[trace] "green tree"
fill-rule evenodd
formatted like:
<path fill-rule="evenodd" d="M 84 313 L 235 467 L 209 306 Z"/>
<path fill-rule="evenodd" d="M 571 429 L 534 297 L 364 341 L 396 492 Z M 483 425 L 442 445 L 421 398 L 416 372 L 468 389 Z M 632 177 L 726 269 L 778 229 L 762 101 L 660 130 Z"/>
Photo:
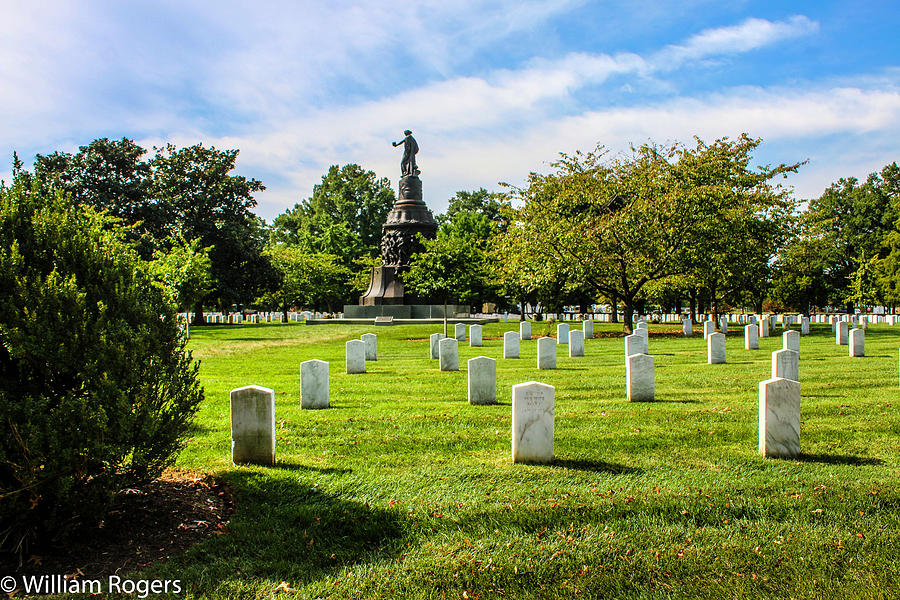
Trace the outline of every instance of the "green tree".
<path fill-rule="evenodd" d="M 556 274 L 564 275 L 574 289 L 588 287 L 598 295 L 621 299 L 624 306 L 624 328 L 630 333 L 634 309 L 647 283 L 694 272 L 719 248 L 722 223 L 783 201 L 786 193 L 768 182 L 775 176 L 798 169 L 799 164 L 751 169 L 752 152 L 761 142 L 745 135 L 734 141 L 723 138 L 710 145 L 698 140 L 692 149 L 676 143 L 666 147 L 647 144 L 633 149 L 631 156 L 607 162 L 603 148 L 586 154 L 562 155 L 551 175 L 530 174 L 527 189 L 513 189 L 511 196 L 522 203 L 515 218 L 521 225 L 508 231 L 529 241 L 521 246 L 530 257 L 530 264 L 545 273 L 545 280 Z"/>
<path fill-rule="evenodd" d="M 845 300 L 849 304 L 856 306 L 861 306 L 865 311 L 881 301 L 878 283 L 878 258 L 861 255 L 856 261 L 858 265 L 851 277 L 849 293 Z"/>
<path fill-rule="evenodd" d="M 503 208 L 504 204 L 501 198 L 496 194 L 492 194 L 483 188 L 473 191 L 457 191 L 454 197 L 450 200 L 446 212 L 436 218 L 439 225 L 454 220 L 460 213 L 466 213 L 482 215 L 489 221 L 497 225 L 498 229 L 503 229 L 507 223 Z"/>
<path fill-rule="evenodd" d="M 322 178 L 322 182 L 314 187 L 312 196 L 274 219 L 271 234 L 271 241 L 273 245 L 284 244 L 301 247 L 312 253 L 322 253 L 337 256 L 345 267 L 352 268 L 355 260 L 365 256 L 379 256 L 383 224 L 396 198 L 386 177 L 380 179 L 371 171 L 367 171 L 355 163 L 340 167 L 334 164 Z"/>
<path fill-rule="evenodd" d="M 73 201 L 104 211 L 130 225 L 153 220 L 154 205 L 149 196 L 150 176 L 150 166 L 143 158 L 147 151 L 124 136 L 121 140 L 98 139 L 85 146 L 80 146 L 77 153 L 54 152 L 48 155 L 37 154 L 34 165 L 35 178 L 68 193 Z M 142 239 L 139 249 L 144 257 L 148 258 L 156 248 L 152 239 Z M 136 240 L 149 233 L 145 227 L 137 227 L 128 231 L 129 239 Z"/>
<path fill-rule="evenodd" d="M 199 237 L 189 242 L 179 235 L 173 240 L 167 241 L 168 251 L 156 250 L 150 265 L 151 273 L 179 311 L 188 310 L 212 290 L 211 262 L 209 257 L 210 247 L 201 248 Z"/>
<path fill-rule="evenodd" d="M 170 144 L 163 148 L 158 148 L 150 163 L 152 174 L 151 194 L 156 204 L 152 220 L 146 224 L 157 240 L 179 235 L 191 240 L 198 239 L 201 247 L 209 248 L 213 292 L 196 302 L 194 323 L 203 323 L 203 303 L 212 301 L 223 307 L 253 299 L 274 283 L 276 275 L 263 253 L 268 235 L 263 223 L 252 211 L 256 204 L 253 194 L 265 189 L 261 182 L 232 174 L 238 150 L 220 150 L 200 144 L 180 149 Z"/>
<path fill-rule="evenodd" d="M 853 309 L 847 298 L 854 296 L 850 288 L 853 275 L 860 264 L 855 261 L 860 256 L 884 258 L 889 250 L 885 244 L 887 234 L 893 230 L 900 213 L 900 209 L 894 201 L 900 189 L 900 168 L 894 163 L 887 166 L 879 173 L 871 173 L 865 182 L 861 183 L 855 178 L 842 178 L 827 188 L 821 196 L 810 201 L 805 220 L 806 229 L 803 235 L 822 240 L 822 248 L 827 250 L 827 284 L 829 291 L 829 302 L 836 305 L 846 302 L 848 311 Z"/>
<path fill-rule="evenodd" d="M 349 280 L 352 272 L 341 264 L 337 256 L 318 253 L 310 253 L 301 247 L 281 245 L 267 248 L 266 253 L 280 277 L 280 283 L 257 300 L 259 304 L 273 307 L 282 311 L 286 322 L 288 309 L 292 307 L 326 308 L 331 312 L 336 304 L 346 300 L 350 292 Z"/>
<path fill-rule="evenodd" d="M 485 273 L 484 265 L 485 255 L 482 249 L 463 238 L 451 235 L 445 230 L 439 230 L 436 238 L 432 240 L 426 239 L 419 235 L 419 239 L 425 249 L 413 257 L 409 270 L 402 275 L 405 286 L 422 297 L 442 298 L 444 306 L 444 334 L 447 335 L 447 305 L 449 300 L 469 303 L 483 284 Z"/>
<path fill-rule="evenodd" d="M 24 182 L 31 177 L 17 177 L 10 188 L 0 187 L 0 499 L 0 551 L 26 552 L 35 541 L 54 542 L 78 523 L 96 525 L 118 490 L 147 482 L 172 463 L 185 440 L 203 393 L 198 380 L 198 366 L 186 351 L 173 306 L 154 283 L 147 265 L 124 240 L 122 229 L 91 208 L 72 203 L 61 191 L 51 194 L 37 177 L 30 186 Z"/>
<path fill-rule="evenodd" d="M 827 258 L 831 252 L 824 245 L 824 241 L 819 238 L 811 238 L 801 234 L 789 243 L 778 256 L 773 266 L 774 276 L 770 293 L 771 299 L 788 309 L 793 309 L 808 314 L 816 307 L 825 307 L 828 301 L 827 270 L 829 266 Z"/>

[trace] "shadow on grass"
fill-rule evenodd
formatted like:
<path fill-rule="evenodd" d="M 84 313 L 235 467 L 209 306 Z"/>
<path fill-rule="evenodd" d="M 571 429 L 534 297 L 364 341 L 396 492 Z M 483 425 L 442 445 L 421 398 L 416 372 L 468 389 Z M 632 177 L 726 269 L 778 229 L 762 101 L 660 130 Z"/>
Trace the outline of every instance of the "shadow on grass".
<path fill-rule="evenodd" d="M 646 400 L 634 401 L 631 403 L 638 405 L 644 404 L 648 405 L 659 404 L 700 404 L 702 401 L 695 399 L 676 399 L 656 398 L 653 400 Z"/>
<path fill-rule="evenodd" d="M 234 494 L 236 508 L 227 530 L 194 547 L 182 556 L 162 566 L 157 576 L 173 575 L 187 582 L 189 591 L 198 596 L 213 594 L 218 587 L 238 589 L 248 581 L 255 585 L 267 585 L 267 581 L 285 581 L 292 588 L 299 588 L 334 575 L 349 566 L 394 559 L 403 547 L 404 515 L 390 509 L 379 508 L 324 492 L 315 487 L 315 476 L 243 470 L 229 472 L 224 476 Z"/>
<path fill-rule="evenodd" d="M 802 452 L 797 461 L 802 462 L 829 464 L 852 465 L 868 465 L 879 466 L 884 464 L 883 459 L 846 455 L 810 454 Z"/>
<path fill-rule="evenodd" d="M 326 467 L 325 468 L 295 463 L 285 462 L 276 462 L 274 468 L 289 471 L 312 471 L 325 474 L 340 474 L 351 473 L 352 469 Z"/>
<path fill-rule="evenodd" d="M 637 474 L 643 471 L 637 468 L 619 464 L 590 459 L 577 459 L 555 458 L 553 462 L 546 465 L 551 468 L 559 468 L 584 471 L 592 472 L 616 474 Z"/>

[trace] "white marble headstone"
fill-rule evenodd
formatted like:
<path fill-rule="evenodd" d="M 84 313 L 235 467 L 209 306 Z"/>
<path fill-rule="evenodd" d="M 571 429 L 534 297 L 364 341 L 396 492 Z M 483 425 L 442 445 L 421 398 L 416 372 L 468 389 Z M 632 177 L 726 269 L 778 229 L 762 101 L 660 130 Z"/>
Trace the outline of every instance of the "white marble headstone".
<path fill-rule="evenodd" d="M 275 464 L 275 435 L 274 390 L 252 385 L 232 390 L 230 396 L 232 459 L 234 464 L 252 464 L 271 465 Z"/>
<path fill-rule="evenodd" d="M 360 340 L 351 340 L 346 342 L 345 346 L 346 364 L 346 373 L 350 374 L 366 372 L 366 345 L 364 341 Z"/>
<path fill-rule="evenodd" d="M 799 354 L 800 350 L 800 333 L 795 330 L 784 331 L 783 336 L 783 349 L 797 351 Z"/>
<path fill-rule="evenodd" d="M 512 331 L 504 333 L 503 358 L 511 359 L 512 358 L 519 358 L 519 335 Z"/>
<path fill-rule="evenodd" d="M 649 349 L 649 330 L 646 326 L 642 328 L 638 328 L 633 331 L 633 334 L 643 337 L 646 348 Z"/>
<path fill-rule="evenodd" d="M 560 344 L 568 344 L 568 340 L 570 328 L 568 324 L 563 323 L 559 323 L 557 326 L 557 342 Z"/>
<path fill-rule="evenodd" d="M 468 403 L 475 405 L 485 405 L 496 404 L 496 359 L 480 356 L 467 360 L 468 382 Z"/>
<path fill-rule="evenodd" d="M 482 326 L 478 324 L 474 324 L 469 327 L 469 338 L 471 347 L 483 347 L 482 330 Z"/>
<path fill-rule="evenodd" d="M 636 333 L 627 336 L 624 338 L 625 346 L 625 352 L 626 362 L 628 356 L 639 354 L 648 354 L 648 350 L 646 341 L 644 337 Z"/>
<path fill-rule="evenodd" d="M 654 358 L 646 354 L 635 354 L 627 357 L 626 362 L 626 389 L 627 399 L 634 402 L 641 401 L 653 401 L 655 393 L 655 381 Z"/>
<path fill-rule="evenodd" d="M 534 381 L 512 386 L 512 459 L 514 463 L 550 463 L 554 457 L 554 431 L 555 387 Z"/>
<path fill-rule="evenodd" d="M 801 335 L 808 335 L 810 331 L 810 322 L 809 318 L 805 316 L 801 318 Z"/>
<path fill-rule="evenodd" d="M 725 347 L 725 334 L 714 332 L 707 337 L 708 351 L 708 364 L 721 364 L 726 362 Z"/>
<path fill-rule="evenodd" d="M 300 369 L 300 400 L 302 409 L 320 409 L 329 407 L 329 364 L 325 361 L 314 359 L 301 362 Z"/>
<path fill-rule="evenodd" d="M 749 324 L 744 327 L 744 345 L 746 350 L 757 350 L 759 347 L 758 341 L 759 329 L 757 324 Z"/>
<path fill-rule="evenodd" d="M 440 340 L 445 338 L 445 335 L 442 333 L 432 333 L 429 338 L 430 344 L 430 355 L 432 359 L 439 359 L 439 344 Z"/>
<path fill-rule="evenodd" d="M 584 332 L 580 330 L 570 330 L 569 335 L 569 357 L 581 357 L 585 356 Z"/>
<path fill-rule="evenodd" d="M 800 382 L 782 378 L 773 378 L 759 383 L 759 453 L 767 457 L 778 457 L 795 458 L 800 455 L 800 410 L 801 399 Z"/>
<path fill-rule="evenodd" d="M 547 337 L 542 337 L 537 340 L 537 367 L 539 370 L 556 369 L 557 348 L 558 344 L 553 338 Z"/>
<path fill-rule="evenodd" d="M 783 378 L 795 381 L 799 381 L 799 353 L 793 350 L 783 349 L 772 353 L 771 362 L 771 378 Z"/>
<path fill-rule="evenodd" d="M 369 361 L 373 361 L 377 360 L 377 335 L 373 333 L 367 333 L 362 335 L 360 339 L 365 343 L 365 360 Z"/>
<path fill-rule="evenodd" d="M 856 328 L 849 331 L 849 357 L 861 357 L 865 356 L 865 331 L 860 328 Z"/>
<path fill-rule="evenodd" d="M 708 320 L 703 323 L 703 333 L 704 339 L 708 339 L 709 335 L 715 332 L 715 321 Z"/>
<path fill-rule="evenodd" d="M 848 323 L 845 321 L 841 321 L 836 324 L 835 337 L 835 341 L 836 345 L 848 345 Z"/>
<path fill-rule="evenodd" d="M 458 341 L 454 338 L 445 338 L 439 341 L 439 362 L 441 371 L 457 371 L 459 367 Z"/>
<path fill-rule="evenodd" d="M 593 331 L 593 327 L 594 323 L 593 320 L 587 319 L 582 322 L 582 330 L 584 334 L 584 339 L 593 339 L 594 335 Z"/>
<path fill-rule="evenodd" d="M 692 323 L 690 319 L 682 319 L 683 333 L 684 336 L 692 336 Z"/>
<path fill-rule="evenodd" d="M 769 319 L 763 318 L 758 322 L 759 330 L 759 337 L 764 338 L 769 337 L 771 324 Z"/>
<path fill-rule="evenodd" d="M 466 341 L 466 325 L 463 323 L 456 323 L 454 326 L 454 331 L 455 339 L 459 341 Z"/>
<path fill-rule="evenodd" d="M 527 321 L 520 322 L 520 340 L 531 340 L 531 323 Z"/>

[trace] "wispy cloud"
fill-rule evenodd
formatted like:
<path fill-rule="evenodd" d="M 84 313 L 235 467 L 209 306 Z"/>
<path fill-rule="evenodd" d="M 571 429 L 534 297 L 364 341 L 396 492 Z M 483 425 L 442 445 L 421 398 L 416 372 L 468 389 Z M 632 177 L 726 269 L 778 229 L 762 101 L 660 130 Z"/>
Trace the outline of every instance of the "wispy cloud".
<path fill-rule="evenodd" d="M 749 18 L 739 25 L 708 29 L 692 36 L 683 43 L 668 46 L 657 53 L 650 61 L 657 69 L 671 69 L 678 68 L 686 62 L 717 55 L 737 54 L 762 48 L 787 39 L 814 34 L 818 31 L 819 24 L 803 15 L 796 15 L 784 21 L 773 21 L 757 18 Z"/>

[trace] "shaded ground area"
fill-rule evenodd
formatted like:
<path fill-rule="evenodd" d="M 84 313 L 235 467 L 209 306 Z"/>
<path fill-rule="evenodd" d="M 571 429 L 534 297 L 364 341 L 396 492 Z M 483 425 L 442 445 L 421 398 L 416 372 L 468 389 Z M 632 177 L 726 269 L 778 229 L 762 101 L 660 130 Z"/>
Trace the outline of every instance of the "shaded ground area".
<path fill-rule="evenodd" d="M 28 556 L 20 567 L 16 561 L 9 564 L 6 557 L 0 567 L 0 574 L 21 573 L 30 575 L 57 574 L 94 578 L 141 569 L 161 560 L 166 560 L 209 536 L 225 533 L 233 510 L 232 496 L 226 485 L 210 476 L 169 470 L 162 477 L 141 488 L 121 491 L 107 516 L 99 526 L 82 531 L 55 547 L 42 549 Z"/>

